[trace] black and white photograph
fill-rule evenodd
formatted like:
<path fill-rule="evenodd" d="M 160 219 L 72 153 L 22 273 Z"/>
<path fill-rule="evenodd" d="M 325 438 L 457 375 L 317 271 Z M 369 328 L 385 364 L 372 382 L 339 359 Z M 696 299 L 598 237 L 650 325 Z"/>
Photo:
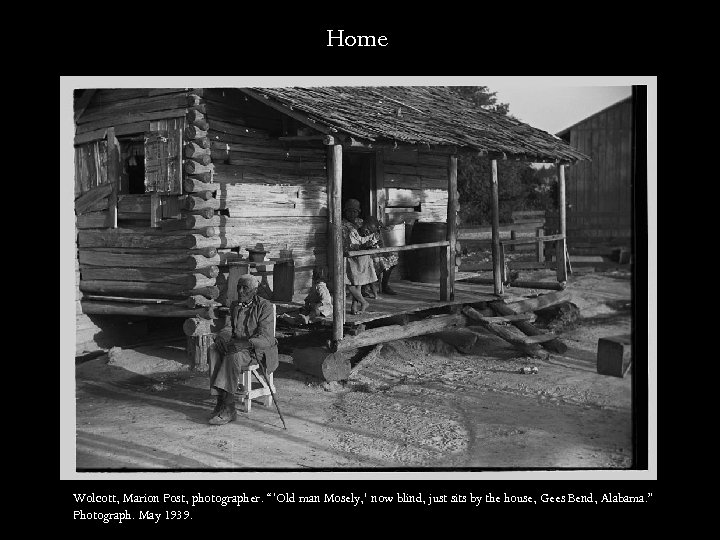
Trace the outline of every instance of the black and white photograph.
<path fill-rule="evenodd" d="M 76 479 L 156 473 L 388 473 L 467 475 L 491 471 L 530 478 L 533 474 L 578 475 L 601 479 L 656 478 L 656 356 L 647 329 L 655 326 L 648 256 L 648 221 L 654 225 L 656 77 L 154 77 L 99 77 L 61 76 L 61 477 Z"/>

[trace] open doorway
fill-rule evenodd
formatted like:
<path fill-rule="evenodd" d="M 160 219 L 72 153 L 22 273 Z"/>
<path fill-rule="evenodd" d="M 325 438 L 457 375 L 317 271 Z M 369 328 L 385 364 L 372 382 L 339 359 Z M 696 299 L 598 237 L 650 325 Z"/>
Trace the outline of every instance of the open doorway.
<path fill-rule="evenodd" d="M 346 152 L 343 156 L 342 187 L 342 197 L 343 203 L 349 199 L 357 199 L 361 205 L 361 217 L 375 216 L 381 221 L 381 216 L 376 216 L 375 191 L 376 185 L 375 179 L 376 157 L 374 152 Z"/>
<path fill-rule="evenodd" d="M 145 156 L 144 137 L 143 133 L 134 136 L 118 137 L 120 149 L 121 168 L 120 175 L 120 193 L 131 194 L 143 194 L 146 192 L 145 181 L 145 167 L 144 160 Z"/>

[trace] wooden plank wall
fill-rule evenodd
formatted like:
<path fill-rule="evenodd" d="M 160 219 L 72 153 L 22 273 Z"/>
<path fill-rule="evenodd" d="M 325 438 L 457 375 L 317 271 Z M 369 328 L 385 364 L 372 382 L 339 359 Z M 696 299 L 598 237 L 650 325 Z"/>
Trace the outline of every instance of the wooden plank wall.
<path fill-rule="evenodd" d="M 603 241 L 614 238 L 627 239 L 631 236 L 631 143 L 632 105 L 630 100 L 625 100 L 589 118 L 572 128 L 570 132 L 570 144 L 592 158 L 592 162 L 582 161 L 566 168 L 566 203 L 572 206 L 567 210 L 567 231 L 570 242 Z"/>
<path fill-rule="evenodd" d="M 406 223 L 406 243 L 410 242 L 412 234 L 412 227 L 415 221 L 445 222 L 447 218 L 448 190 L 447 155 L 433 154 L 414 150 L 386 150 L 382 151 L 386 205 L 386 224 Z M 408 257 L 407 253 L 399 253 L 399 262 L 396 277 L 407 277 L 406 268 Z"/>
<path fill-rule="evenodd" d="M 261 242 L 269 252 L 268 257 L 279 257 L 279 249 L 292 248 L 295 262 L 295 295 L 305 297 L 311 286 L 313 269 L 327 266 L 327 190 L 326 147 L 319 141 L 313 145 L 291 145 L 280 140 L 280 136 L 287 134 L 287 120 L 279 113 L 258 103 L 235 89 L 205 89 L 202 93 L 208 125 L 213 170 L 212 179 L 217 186 L 216 193 L 219 235 L 223 249 L 232 249 L 247 257 L 247 248 Z M 271 276 L 267 281 L 272 286 Z"/>

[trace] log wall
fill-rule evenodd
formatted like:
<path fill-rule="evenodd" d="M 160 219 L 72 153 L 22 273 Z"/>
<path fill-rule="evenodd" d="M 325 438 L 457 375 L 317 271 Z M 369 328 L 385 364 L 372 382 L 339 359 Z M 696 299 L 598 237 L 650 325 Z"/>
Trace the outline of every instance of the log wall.
<path fill-rule="evenodd" d="M 244 96 L 239 90 L 161 89 L 98 90 L 76 123 L 76 198 L 108 180 L 106 131 L 112 127 L 117 137 L 167 130 L 182 133 L 182 195 L 127 194 L 127 171 L 124 167 L 127 155 L 121 155 L 120 192 L 117 197 L 117 229 L 108 228 L 110 197 L 103 197 L 77 212 L 80 288 L 86 313 L 116 313 L 103 298 L 138 306 L 143 315 L 171 316 L 174 304 L 179 314 L 189 309 L 189 298 L 200 299 L 202 304 L 217 302 L 228 271 L 227 255 L 247 256 L 246 249 L 261 241 L 269 252 L 269 257 L 279 257 L 279 249 L 292 248 L 295 261 L 295 294 L 302 299 L 311 287 L 314 267 L 326 265 L 327 227 L 327 200 L 325 149 L 321 143 L 296 147 L 283 143 L 278 137 L 292 133 L 293 126 L 279 113 Z M 272 285 L 271 265 L 265 279 Z M 135 152 L 130 147 L 121 145 L 121 152 Z"/>
<path fill-rule="evenodd" d="M 263 244 L 270 258 L 279 257 L 279 249 L 292 248 L 295 265 L 295 296 L 303 299 L 311 287 L 313 269 L 327 265 L 327 193 L 326 150 L 319 140 L 314 144 L 293 145 L 279 139 L 283 136 L 294 134 L 292 123 L 282 115 L 246 96 L 236 89 L 203 89 L 200 98 L 204 107 L 211 168 L 211 175 L 189 175 L 197 194 L 208 188 L 200 183 L 211 178 L 216 190 L 214 198 L 204 199 L 191 194 L 184 204 L 187 209 L 213 208 L 215 215 L 210 222 L 200 221 L 195 223 L 217 228 L 221 249 L 230 249 L 245 257 L 249 253 L 245 250 L 259 242 Z M 268 284 L 272 287 L 272 275 L 267 275 Z"/>

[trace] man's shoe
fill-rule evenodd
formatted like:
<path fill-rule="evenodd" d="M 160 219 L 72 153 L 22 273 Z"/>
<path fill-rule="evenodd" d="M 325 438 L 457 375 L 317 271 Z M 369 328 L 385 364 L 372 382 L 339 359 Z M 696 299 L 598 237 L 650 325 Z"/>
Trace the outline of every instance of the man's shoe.
<path fill-rule="evenodd" d="M 235 407 L 235 397 L 233 393 L 223 391 L 221 395 L 222 397 L 222 405 L 219 412 L 208 421 L 212 425 L 223 425 L 235 420 L 237 417 L 237 413 Z"/>
<path fill-rule="evenodd" d="M 217 415 L 213 417 L 209 420 L 209 424 L 214 425 L 223 425 L 235 420 L 236 420 L 237 416 L 237 412 L 233 407 L 233 410 L 224 409 L 220 411 Z"/>

